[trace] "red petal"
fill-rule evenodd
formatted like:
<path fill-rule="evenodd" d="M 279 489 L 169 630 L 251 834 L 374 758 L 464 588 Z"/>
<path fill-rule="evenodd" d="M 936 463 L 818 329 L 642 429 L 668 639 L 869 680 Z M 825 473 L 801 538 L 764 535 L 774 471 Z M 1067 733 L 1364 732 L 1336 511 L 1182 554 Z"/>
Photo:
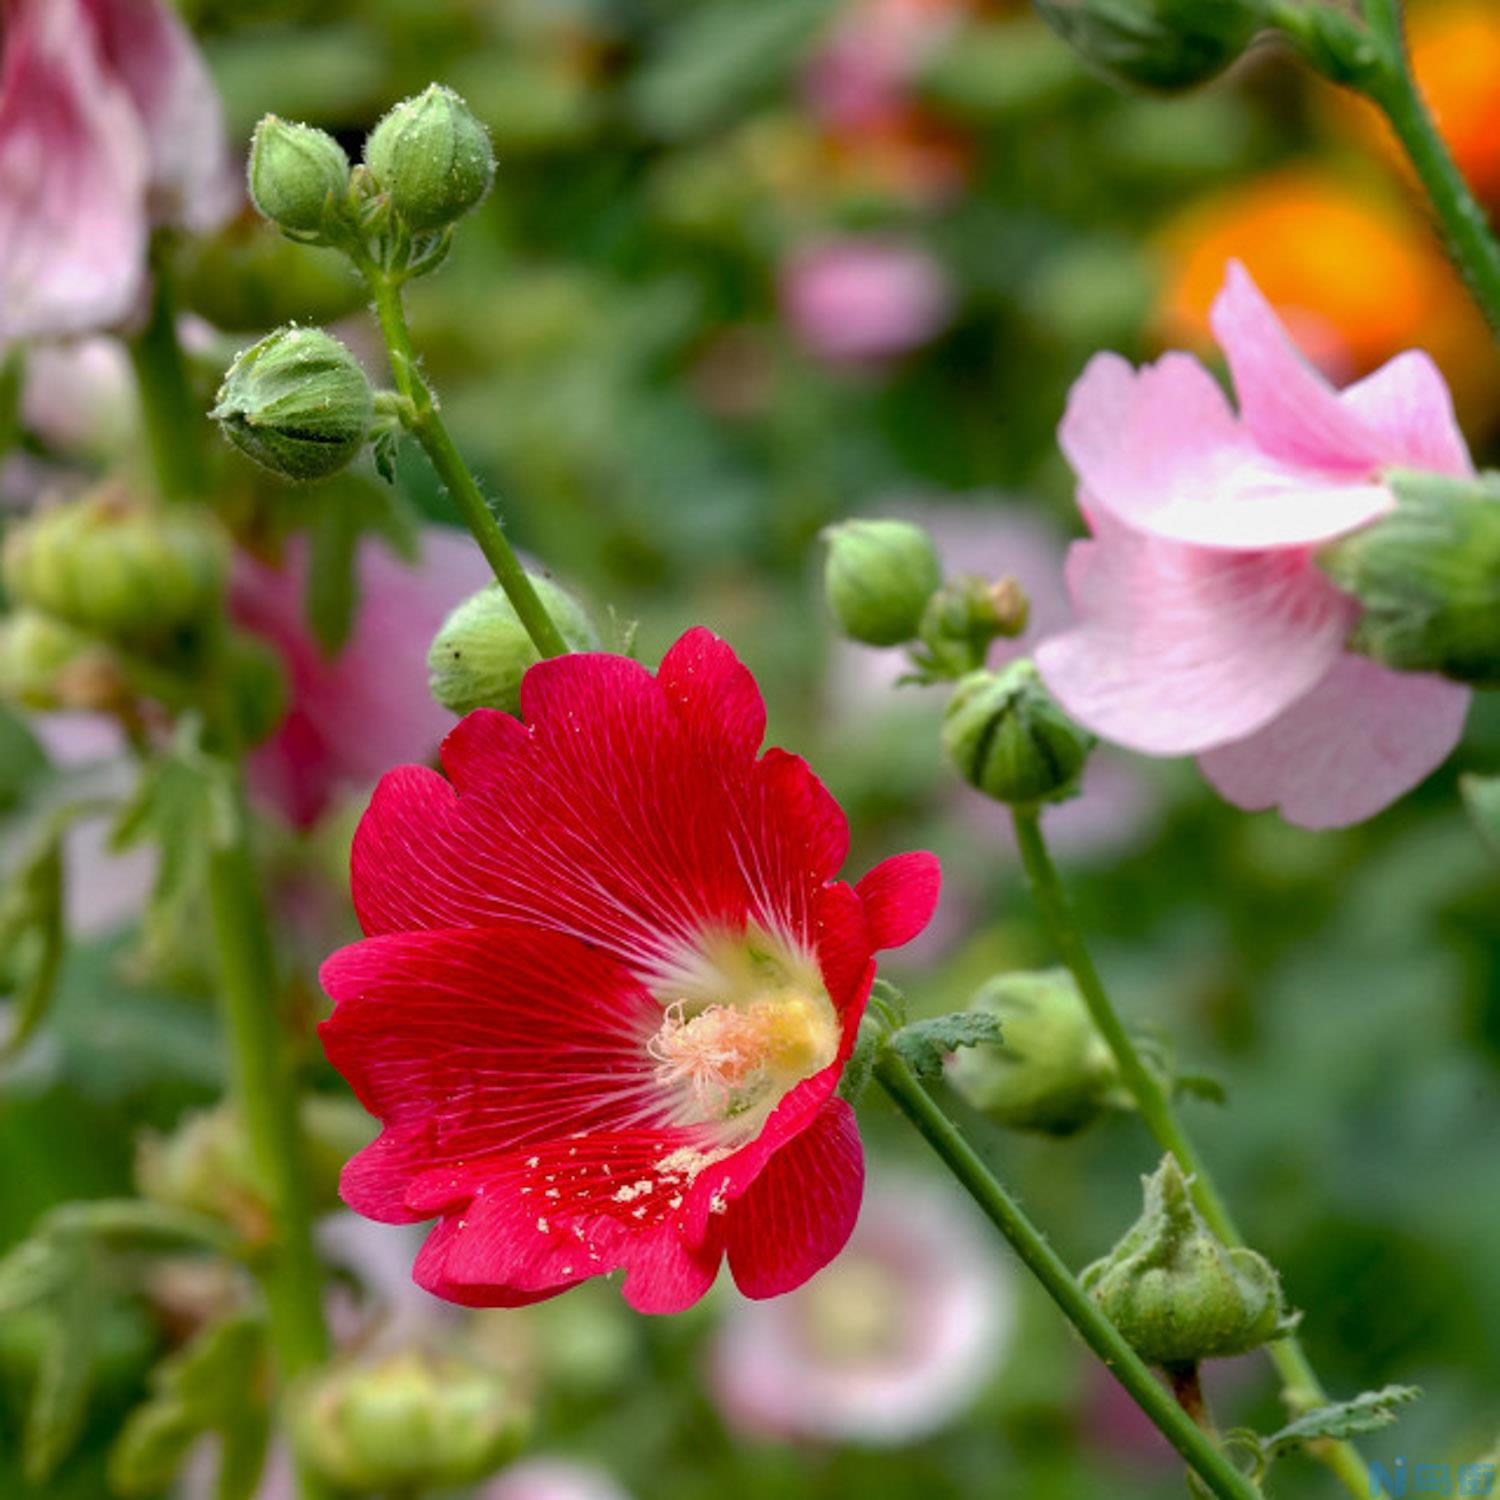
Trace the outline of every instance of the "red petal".
<path fill-rule="evenodd" d="M 483 789 L 497 774 L 502 763 L 509 757 L 522 753 L 529 742 L 530 736 L 524 725 L 511 715 L 494 709 L 482 708 L 469 713 L 451 730 L 442 743 L 441 756 L 446 773 L 460 792 Z"/>
<path fill-rule="evenodd" d="M 765 735 L 765 706 L 754 677 L 725 642 L 704 627 L 697 627 L 684 634 L 664 655 L 657 677 L 669 703 L 694 739 L 733 755 L 752 758 L 758 751 Z"/>
<path fill-rule="evenodd" d="M 940 894 L 941 870 L 937 856 L 926 852 L 910 852 L 889 858 L 872 868 L 854 887 L 865 906 L 872 946 L 877 950 L 902 946 L 917 936 L 931 919 Z"/>
<path fill-rule="evenodd" d="M 766 1298 L 794 1290 L 834 1258 L 845 1245 L 855 1225 L 863 1190 L 864 1170 L 862 1149 L 853 1111 L 844 1099 L 832 1098 L 808 1128 L 779 1149 L 731 1211 L 727 1239 L 730 1268 L 741 1291 L 750 1298 Z"/>

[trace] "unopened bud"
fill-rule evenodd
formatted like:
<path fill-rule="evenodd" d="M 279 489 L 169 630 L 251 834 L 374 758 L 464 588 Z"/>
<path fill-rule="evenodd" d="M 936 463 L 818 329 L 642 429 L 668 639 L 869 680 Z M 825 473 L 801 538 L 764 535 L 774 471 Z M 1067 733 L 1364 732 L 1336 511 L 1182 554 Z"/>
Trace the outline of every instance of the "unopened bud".
<path fill-rule="evenodd" d="M 108 640 L 148 642 L 162 639 L 209 614 L 221 597 L 227 571 L 228 543 L 220 525 L 199 507 L 179 506 L 164 508 L 137 504 L 118 487 L 110 486 L 83 498 L 39 512 L 15 528 L 6 539 L 3 562 L 6 588 L 22 603 Z"/>
<path fill-rule="evenodd" d="M 516 1453 L 528 1427 L 528 1413 L 503 1373 L 459 1356 L 409 1349 L 374 1360 L 358 1360 L 312 1374 L 300 1383 L 291 1406 L 293 1443 L 306 1466 L 336 1488 L 365 1493 L 417 1493 L 476 1484 L 490 1475 Z"/>
<path fill-rule="evenodd" d="M 1257 30 L 1268 23 L 1262 0 L 1035 0 L 1042 16 L 1087 63 L 1117 82 L 1149 90 L 1175 92 L 1207 82 L 1235 61 L 1245 50 Z"/>
<path fill-rule="evenodd" d="M 1189 1184 L 1174 1156 L 1166 1156 L 1156 1173 L 1144 1179 L 1145 1211 L 1110 1254 L 1082 1271 L 1080 1282 L 1145 1362 L 1158 1366 L 1191 1365 L 1203 1359 L 1241 1355 L 1290 1332 L 1297 1318 L 1286 1309 L 1277 1273 L 1263 1257 L 1248 1248 L 1226 1246 L 1214 1236 L 1191 1199 Z"/>
<path fill-rule="evenodd" d="M 248 189 L 257 208 L 267 218 L 285 230 L 310 234 L 319 232 L 331 216 L 348 183 L 350 171 L 347 155 L 335 139 L 324 130 L 283 120 L 271 113 L 262 119 L 254 132 L 248 166 Z"/>
<path fill-rule="evenodd" d="M 0 620 L 0 697 L 19 707 L 45 712 L 66 709 L 105 711 L 118 706 L 129 695 L 114 653 L 103 643 L 50 616 L 24 608 Z"/>
<path fill-rule="evenodd" d="M 1012 806 L 1064 799 L 1074 793 L 1095 738 L 1068 718 L 1047 692 L 1030 660 L 1019 660 L 998 672 L 974 671 L 959 683 L 945 713 L 942 735 L 944 750 L 966 781 L 995 800 Z"/>
<path fill-rule="evenodd" d="M 1014 638 L 1024 633 L 1029 613 L 1029 599 L 1014 576 L 992 581 L 974 573 L 961 573 L 947 580 L 931 597 L 922 616 L 919 632 L 931 669 L 941 676 L 958 677 L 983 666 L 992 643 L 999 638 Z"/>
<path fill-rule="evenodd" d="M 1001 1021 L 1001 1042 L 959 1049 L 948 1062 L 948 1082 L 974 1106 L 1008 1128 L 1066 1136 L 1091 1123 L 1118 1094 L 1118 1074 L 1109 1048 L 1093 1023 L 1075 982 L 1065 969 L 1001 975 L 988 982 L 971 1001 L 970 1009 L 994 1015 Z"/>
<path fill-rule="evenodd" d="M 366 375 L 350 351 L 341 342 L 320 329 L 289 326 L 269 335 L 237 356 L 219 390 L 212 416 L 232 443 L 257 463 L 287 478 L 306 481 L 327 477 L 347 466 L 363 447 L 373 416 L 373 395 Z"/>
<path fill-rule="evenodd" d="M 539 660 L 539 653 L 502 588 L 492 584 L 476 592 L 452 611 L 433 640 L 428 657 L 430 691 L 438 703 L 455 714 L 464 715 L 483 706 L 518 714 L 521 681 L 527 670 Z M 533 574 L 529 577 L 540 599 L 571 651 L 590 650 L 598 648 L 598 636 L 582 607 L 564 590 L 545 576 Z"/>
<path fill-rule="evenodd" d="M 456 92 L 434 83 L 420 94 L 396 105 L 377 125 L 365 142 L 364 161 L 380 189 L 387 194 L 394 212 L 412 229 L 420 232 L 437 230 L 455 222 L 479 204 L 491 186 L 496 166 L 488 132 Z"/>
<path fill-rule="evenodd" d="M 893 519 L 857 519 L 828 527 L 823 534 L 829 546 L 824 580 L 831 609 L 843 633 L 853 640 L 872 646 L 894 646 L 912 640 L 917 635 L 927 603 L 942 583 L 942 566 L 929 535 L 918 525 Z"/>
<path fill-rule="evenodd" d="M 1347 646 L 1397 671 L 1438 672 L 1456 680 L 1482 686 L 1500 686 L 1500 473 L 1461 478 L 1397 469 L 1385 476 L 1399 503 L 1387 517 L 1322 549 L 1318 561 L 1336 585 L 1359 601 L 1361 613 Z"/>

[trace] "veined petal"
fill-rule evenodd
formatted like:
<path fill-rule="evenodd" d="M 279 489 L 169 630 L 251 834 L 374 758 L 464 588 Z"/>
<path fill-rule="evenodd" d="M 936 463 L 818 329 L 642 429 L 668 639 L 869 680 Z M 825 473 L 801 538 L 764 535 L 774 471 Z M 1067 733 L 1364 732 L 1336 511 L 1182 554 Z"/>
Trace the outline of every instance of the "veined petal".
<path fill-rule="evenodd" d="M 911 941 L 925 929 L 935 911 L 941 888 L 941 868 L 936 856 L 925 852 L 910 852 L 890 857 L 873 868 L 856 883 L 855 889 L 864 906 L 872 946 L 878 949 L 899 947 Z"/>
<path fill-rule="evenodd" d="M 1421 782 L 1445 760 L 1460 739 L 1470 699 L 1469 690 L 1435 675 L 1398 673 L 1361 657 L 1345 654 L 1310 692 L 1254 735 L 1212 750 L 1199 759 L 1204 775 L 1227 800 L 1251 812 L 1276 807 L 1287 821 L 1311 829 L 1342 827 L 1369 818 Z"/>
<path fill-rule="evenodd" d="M 1369 376 L 1344 390 L 1340 399 L 1379 435 L 1383 464 L 1402 465 L 1456 475 L 1471 475 L 1474 466 L 1457 422 L 1447 384 L 1431 357 L 1414 349 L 1398 355 Z"/>
<path fill-rule="evenodd" d="M 1049 688 L 1073 717 L 1105 738 L 1154 755 L 1193 753 L 1242 738 L 1276 718 L 1324 675 L 1340 653 L 1354 607 L 1304 557 L 1287 551 L 1231 552 L 1183 545 L 1143 536 L 1100 513 L 1094 540 L 1073 544 L 1066 568 L 1081 624 L 1043 643 L 1034 658 Z"/>

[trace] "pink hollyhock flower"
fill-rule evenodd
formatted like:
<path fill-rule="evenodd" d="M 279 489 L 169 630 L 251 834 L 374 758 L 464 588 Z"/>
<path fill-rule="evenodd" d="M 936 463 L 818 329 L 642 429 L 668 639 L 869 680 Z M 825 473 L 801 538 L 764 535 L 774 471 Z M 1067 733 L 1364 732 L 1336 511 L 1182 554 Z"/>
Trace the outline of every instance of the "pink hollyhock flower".
<path fill-rule="evenodd" d="M 715 1340 L 712 1357 L 712 1384 L 719 1406 L 731 1426 L 752 1436 L 871 1446 L 900 1446 L 926 1437 L 960 1415 L 1000 1366 L 1015 1325 L 1015 1295 L 1008 1269 L 964 1200 L 926 1180 L 897 1178 L 871 1191 L 844 1256 L 792 1295 L 772 1304 L 741 1303 L 728 1314 Z"/>
<path fill-rule="evenodd" d="M 1461 734 L 1470 693 L 1440 677 L 1394 672 L 1343 650 L 1358 607 L 1315 566 L 1316 547 L 1375 520 L 1395 505 L 1380 471 L 1398 465 L 1464 475 L 1472 468 L 1442 377 L 1427 355 L 1410 351 L 1339 392 L 1302 358 L 1244 269 L 1234 262 L 1211 317 L 1239 396 L 1237 415 L 1207 371 L 1186 355 L 1172 354 L 1137 372 L 1115 355 L 1096 356 L 1074 389 L 1059 437 L 1080 482 L 1080 503 L 1093 536 L 1071 551 L 1067 573 L 1079 624 L 1041 645 L 1035 659 L 1048 685 L 1072 715 L 1106 738 L 1153 755 L 1196 754 L 1206 777 L 1229 800 L 1250 811 L 1278 806 L 1286 820 L 1310 828 L 1340 827 L 1369 817 L 1418 783 L 1446 758 Z"/>
<path fill-rule="evenodd" d="M 559 1457 L 536 1456 L 511 1465 L 503 1474 L 480 1491 L 480 1500 L 630 1500 L 626 1494 L 607 1472 L 593 1465 Z"/>
<path fill-rule="evenodd" d="M 326 656 L 305 623 L 307 549 L 304 537 L 292 537 L 279 568 L 242 555 L 237 560 L 231 591 L 231 610 L 238 624 L 267 640 L 280 653 L 291 684 L 289 709 L 275 736 L 252 755 L 249 766 L 252 791 L 304 828 L 316 820 L 340 790 L 369 785 L 394 763 L 428 755 L 452 725 L 452 716 L 431 700 L 425 653 L 451 607 L 492 579 L 487 564 L 467 537 L 447 528 L 432 527 L 423 532 L 421 564 L 412 568 L 370 537 L 361 542 L 358 556 L 359 608 L 350 637 L 335 656 Z"/>
<path fill-rule="evenodd" d="M 625 657 L 581 653 L 538 663 L 522 682 L 523 722 L 493 710 L 470 713 L 443 743 L 445 778 L 423 767 L 400 767 L 382 780 L 354 840 L 354 904 L 368 939 L 332 956 L 321 976 L 338 1007 L 320 1030 L 329 1056 L 385 1130 L 345 1167 L 343 1197 L 358 1212 L 391 1223 L 441 1218 L 415 1262 L 416 1281 L 439 1296 L 470 1305 L 520 1305 L 550 1297 L 591 1277 L 623 1269 L 625 1299 L 641 1312 L 685 1309 L 712 1285 L 723 1257 L 747 1296 L 770 1297 L 798 1286 L 840 1251 L 854 1225 L 863 1185 L 862 1151 L 851 1108 L 834 1093 L 874 980 L 874 951 L 908 942 L 930 919 L 940 880 L 933 856 L 909 853 L 883 862 L 852 887 L 835 879 L 848 847 L 844 813 L 800 758 L 762 745 L 765 708 L 754 680 L 723 641 L 696 628 L 669 649 L 656 675 Z"/>
<path fill-rule="evenodd" d="M 176 223 L 195 230 L 211 228 L 230 210 L 239 190 L 228 163 L 224 124 L 209 75 L 186 29 L 164 0 L 0 0 L 5 47 L 0 64 L 0 341 L 87 331 L 121 322 L 137 308 L 145 284 L 147 232 L 153 223 Z"/>
<path fill-rule="evenodd" d="M 786 317 L 800 341 L 814 357 L 831 364 L 867 365 L 885 362 L 921 346 L 941 331 L 952 309 L 952 288 L 940 264 L 926 252 L 911 245 L 872 239 L 827 240 L 794 253 L 782 272 L 782 299 Z"/>

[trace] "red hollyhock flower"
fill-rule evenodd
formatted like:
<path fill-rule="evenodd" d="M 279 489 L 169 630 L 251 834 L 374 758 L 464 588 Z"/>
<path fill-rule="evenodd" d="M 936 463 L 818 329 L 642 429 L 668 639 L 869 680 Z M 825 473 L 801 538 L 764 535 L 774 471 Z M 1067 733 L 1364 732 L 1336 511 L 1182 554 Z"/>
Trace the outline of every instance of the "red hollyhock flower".
<path fill-rule="evenodd" d="M 337 1009 L 321 1029 L 327 1053 L 385 1129 L 344 1171 L 343 1196 L 359 1212 L 389 1223 L 441 1218 L 415 1262 L 415 1279 L 438 1296 L 470 1305 L 519 1305 L 552 1296 L 590 1277 L 623 1269 L 625 1299 L 641 1311 L 680 1311 L 707 1291 L 725 1254 L 742 1291 L 763 1298 L 794 1289 L 840 1251 L 855 1224 L 864 1176 L 853 1111 L 834 1093 L 872 986 L 875 950 L 908 942 L 929 920 L 940 884 L 936 858 L 916 852 L 884 861 L 854 886 L 834 880 L 847 851 L 844 813 L 801 759 L 774 748 L 760 755 L 765 709 L 754 679 L 722 641 L 698 628 L 672 646 L 655 675 L 624 657 L 582 653 L 537 664 L 522 684 L 523 722 L 491 710 L 470 714 L 442 747 L 449 780 L 424 767 L 400 767 L 382 780 L 355 839 L 352 889 L 367 939 L 331 957 L 321 975 Z"/>

